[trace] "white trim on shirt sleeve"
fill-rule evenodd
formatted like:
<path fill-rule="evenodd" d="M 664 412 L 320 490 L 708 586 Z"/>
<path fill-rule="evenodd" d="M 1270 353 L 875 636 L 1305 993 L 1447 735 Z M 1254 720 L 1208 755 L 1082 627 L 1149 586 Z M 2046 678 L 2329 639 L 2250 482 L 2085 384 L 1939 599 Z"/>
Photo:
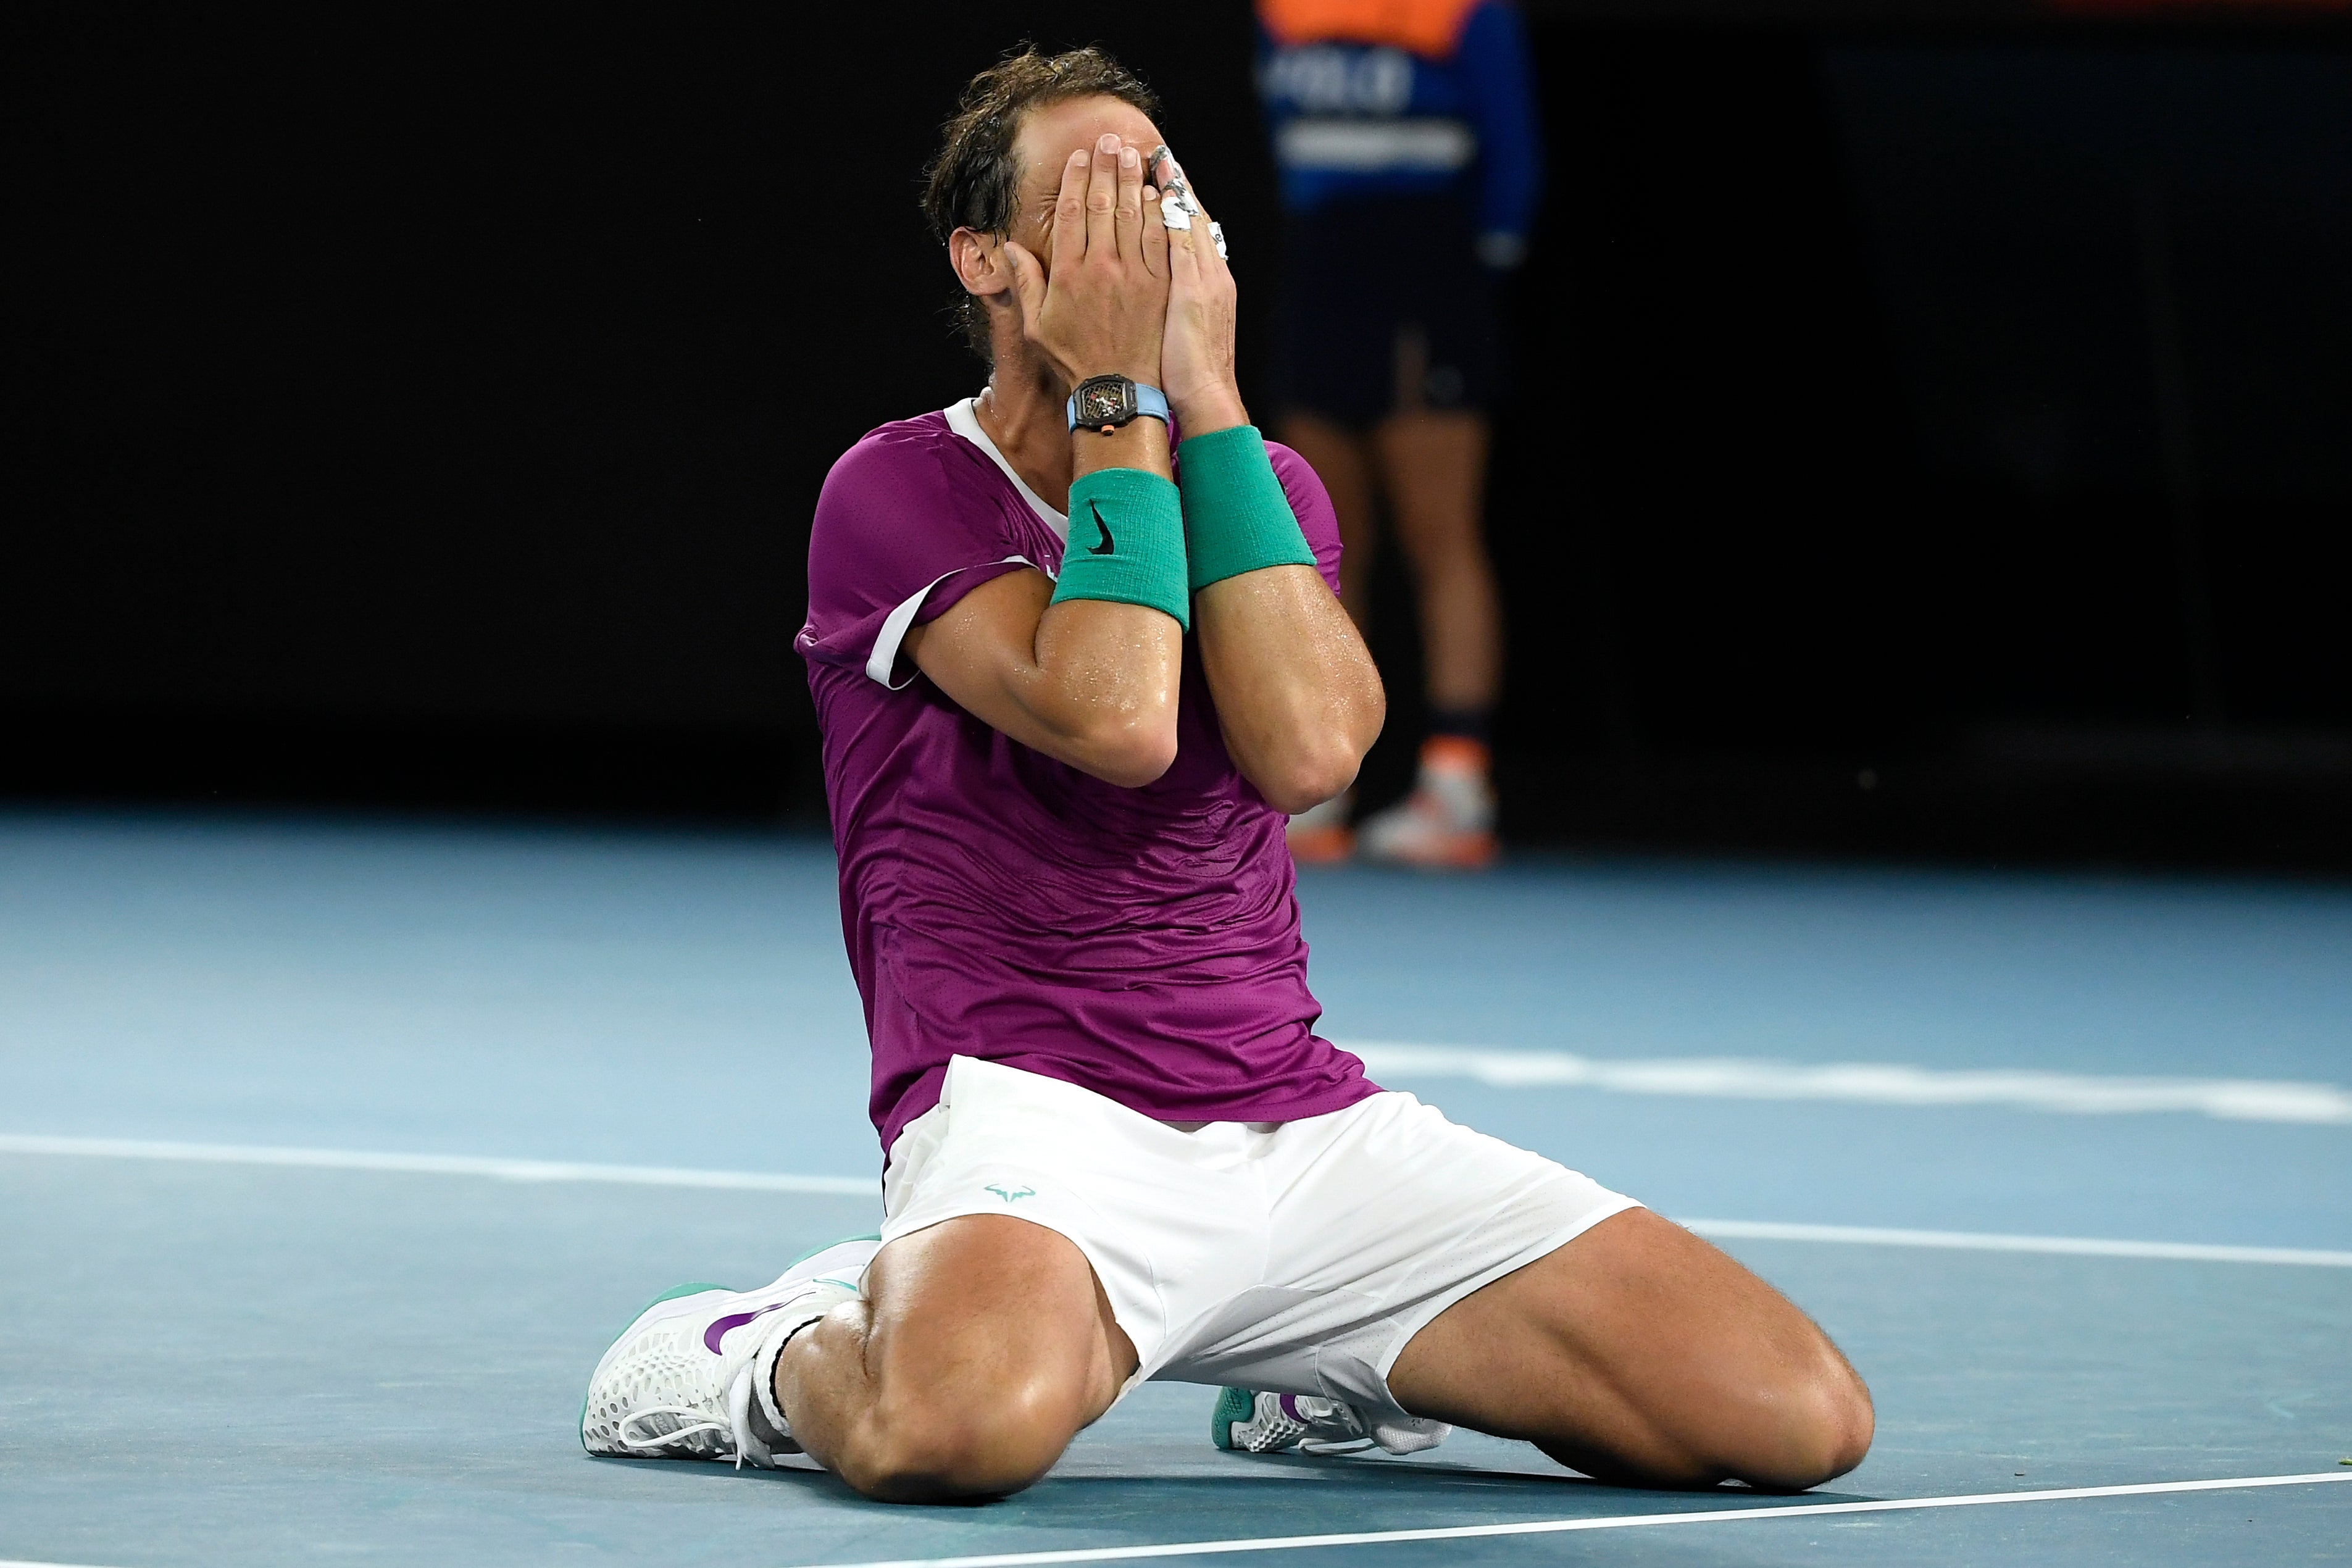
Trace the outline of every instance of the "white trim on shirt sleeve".
<path fill-rule="evenodd" d="M 970 567 L 958 567 L 940 575 L 894 607 L 884 619 L 864 670 L 870 679 L 892 690 L 902 689 L 912 683 L 916 676 L 910 674 L 906 681 L 894 683 L 890 679 L 904 638 L 926 598 L 939 584 Z M 1034 565 L 1025 557 L 1015 553 L 992 564 Z"/>

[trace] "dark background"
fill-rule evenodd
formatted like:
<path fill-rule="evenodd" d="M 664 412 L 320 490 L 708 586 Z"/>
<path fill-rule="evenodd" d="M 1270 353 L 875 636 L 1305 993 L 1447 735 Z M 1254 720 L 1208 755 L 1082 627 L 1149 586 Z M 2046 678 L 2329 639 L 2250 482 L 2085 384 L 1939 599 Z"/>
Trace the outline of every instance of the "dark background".
<path fill-rule="evenodd" d="M 831 459 L 872 425 L 950 403 L 981 383 L 949 321 L 951 279 L 916 214 L 917 173 L 962 79 L 1014 40 L 1108 42 L 1163 91 L 1168 132 L 1234 238 L 1244 301 L 1268 299 L 1280 234 L 1250 85 L 1244 5 L 1105 25 L 1098 6 L 916 7 L 865 27 L 799 15 L 489 26 L 364 9 L 268 24 L 49 15 L 11 48 L 15 195 L 5 559 L 0 559 L 0 796 L 821 822 L 814 735 L 797 658 L 808 510 Z M 2352 868 L 2352 686 L 2344 608 L 2352 505 L 2352 40 L 2338 13 L 1926 5 L 1529 5 L 1551 150 L 1549 204 L 1513 303 L 1521 401 L 1504 416 L 1490 519 L 1511 618 L 1511 684 L 1497 731 L 1507 834 L 1519 843 Z M 1370 803 L 1404 787 L 1418 720 L 1410 600 L 1389 580 L 1375 627 L 1395 713 L 1365 777 Z"/>

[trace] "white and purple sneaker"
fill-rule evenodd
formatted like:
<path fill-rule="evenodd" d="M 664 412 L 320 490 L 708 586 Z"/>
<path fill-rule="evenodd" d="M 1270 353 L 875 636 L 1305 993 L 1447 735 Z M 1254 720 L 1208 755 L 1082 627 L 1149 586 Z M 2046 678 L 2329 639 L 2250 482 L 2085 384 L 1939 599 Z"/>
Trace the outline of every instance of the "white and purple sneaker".
<path fill-rule="evenodd" d="M 1367 1411 L 1338 1400 L 1227 1387 L 1223 1389 L 1213 1412 L 1211 1436 L 1216 1448 L 1254 1453 L 1281 1452 L 1295 1447 L 1301 1453 L 1318 1456 L 1350 1453 L 1376 1447 L 1398 1456 L 1436 1447 L 1453 1430 L 1449 1425 L 1433 1420 Z"/>
<path fill-rule="evenodd" d="M 757 1290 L 740 1292 L 700 1283 L 679 1286 L 655 1299 L 611 1344 L 593 1371 L 583 1403 L 579 1433 L 583 1447 L 593 1456 L 718 1459 L 776 1468 L 776 1455 L 801 1451 L 786 1434 L 776 1442 L 764 1441 L 751 1411 L 755 1400 L 769 1431 L 788 1432 L 769 1392 L 757 1387 L 760 1370 L 772 1373 L 775 1354 L 790 1336 L 857 1294 L 865 1268 L 880 1247 L 878 1235 L 835 1243 L 798 1260 L 776 1281 Z"/>

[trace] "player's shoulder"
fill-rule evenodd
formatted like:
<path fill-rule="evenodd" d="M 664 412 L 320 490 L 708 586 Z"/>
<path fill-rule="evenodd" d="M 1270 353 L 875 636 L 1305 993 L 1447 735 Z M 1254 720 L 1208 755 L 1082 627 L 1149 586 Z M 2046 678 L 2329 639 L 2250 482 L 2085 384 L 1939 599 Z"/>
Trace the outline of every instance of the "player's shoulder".
<path fill-rule="evenodd" d="M 950 484 L 940 458 L 960 442 L 943 413 L 936 411 L 881 425 L 869 431 L 838 458 L 829 469 L 819 500 L 820 512 L 845 505 L 855 507 L 872 501 L 905 502 L 912 492 L 943 491 Z"/>
<path fill-rule="evenodd" d="M 819 494 L 812 521 L 808 557 L 813 602 L 832 602 L 837 588 L 860 604 L 873 594 L 902 594 L 951 571 L 1002 559 L 1017 549 L 1006 540 L 1005 510 L 990 480 L 994 469 L 986 455 L 953 429 L 945 413 L 932 413 L 882 425 L 870 431 L 835 460 Z"/>

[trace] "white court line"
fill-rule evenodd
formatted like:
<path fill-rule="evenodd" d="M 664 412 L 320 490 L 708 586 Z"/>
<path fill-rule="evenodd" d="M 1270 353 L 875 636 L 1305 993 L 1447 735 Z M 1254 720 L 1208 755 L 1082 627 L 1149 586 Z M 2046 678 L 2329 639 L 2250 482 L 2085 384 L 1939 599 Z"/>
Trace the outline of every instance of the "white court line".
<path fill-rule="evenodd" d="M 1679 1219 L 1675 1222 L 1701 1235 L 1727 1239 L 1764 1239 L 1953 1249 L 2281 1265 L 2352 1268 L 2352 1251 L 1892 1228 L 1715 1219 Z"/>
<path fill-rule="evenodd" d="M 1805 1505 L 1789 1505 L 1402 1530 L 891 1560 L 819 1565 L 815 1568 L 1041 1568 L 1045 1565 L 1431 1541 L 1488 1538 L 1685 1524 L 1696 1524 L 2252 1489 L 2352 1481 L 2352 1470 L 2263 1477 L 2196 1480 Z M 89 1568 L 36 1560 L 0 1560 L 0 1568 Z"/>
<path fill-rule="evenodd" d="M 1950 1070 L 1884 1063 L 1808 1064 L 1747 1058 L 1594 1059 L 1561 1051 L 1485 1049 L 1440 1045 L 1365 1041 L 1340 1043 L 1362 1060 L 1374 1079 L 1464 1078 L 1496 1088 L 1583 1087 L 1628 1093 L 1761 1100 L 1819 1100 L 1922 1107 L 1994 1106 L 2074 1114 L 2193 1112 L 2219 1119 L 2323 1125 L 2352 1125 L 2352 1090 L 2327 1083 L 2218 1079 L 2107 1077 L 2021 1069 Z"/>
<path fill-rule="evenodd" d="M 2352 1481 L 2352 1470 L 2253 1478 L 2185 1481 L 1838 1503 L 1702 1510 L 1405 1530 L 1181 1542 L 1152 1545 L 982 1554 L 819 1565 L 823 1568 L 1027 1568 L 1031 1566 L 1401 1542 L 1564 1533 L 1577 1531 L 2052 1501 Z"/>
<path fill-rule="evenodd" d="M 586 1163 L 484 1157 L 0 1133 L 0 1154 L 36 1154 L 470 1176 L 532 1183 L 599 1183 L 709 1189 L 775 1192 L 878 1198 L 878 1181 L 862 1178 Z M 1728 1239 L 1755 1239 L 2196 1261 L 2352 1268 L 2352 1251 L 1713 1219 L 1683 1219 L 1676 1222 L 1699 1234 Z"/>
<path fill-rule="evenodd" d="M 471 1176 L 531 1183 L 591 1183 L 866 1196 L 879 1200 L 879 1179 L 784 1174 L 467 1156 L 31 1135 L 0 1134 L 0 1153 L 43 1154 Z"/>

